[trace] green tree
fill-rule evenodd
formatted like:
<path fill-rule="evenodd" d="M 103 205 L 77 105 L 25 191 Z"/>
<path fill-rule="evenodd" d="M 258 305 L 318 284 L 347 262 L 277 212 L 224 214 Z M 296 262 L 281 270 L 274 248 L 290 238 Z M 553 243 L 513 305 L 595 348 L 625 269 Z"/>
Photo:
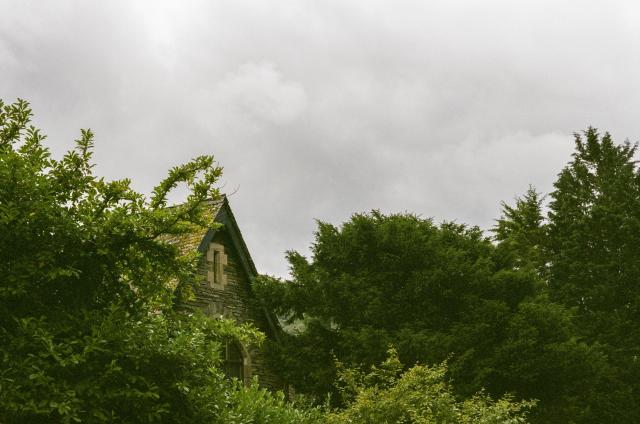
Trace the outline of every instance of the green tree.
<path fill-rule="evenodd" d="M 352 369 L 340 369 L 338 383 L 341 395 L 345 398 L 346 408 L 328 415 L 328 424 L 352 423 L 356 424 L 379 423 L 407 423 L 440 424 L 479 423 L 512 424 L 528 422 L 526 417 L 528 412 L 535 402 L 515 402 L 507 396 L 495 402 L 483 393 L 479 393 L 463 401 L 458 400 L 445 376 L 446 372 L 446 363 L 432 367 L 417 365 L 404 372 L 395 350 L 391 349 L 388 358 L 379 366 L 373 366 L 368 373 Z"/>
<path fill-rule="evenodd" d="M 24 100 L 9 105 L 0 102 L 0 280 L 0 421 L 4 423 L 97 422 L 247 422 L 246 401 L 260 391 L 256 388 L 245 391 L 224 378 L 218 367 L 220 346 L 229 337 L 255 343 L 262 337 L 254 329 L 179 311 L 176 307 L 190 292 L 198 260 L 197 253 L 182 255 L 175 246 L 163 242 L 167 237 L 181 235 L 212 224 L 206 200 L 219 196 L 215 184 L 222 171 L 210 156 L 203 156 L 171 170 L 149 199 L 131 189 L 129 180 L 107 181 L 92 174 L 92 132 L 83 129 L 74 149 L 58 160 L 52 158 L 40 131 L 29 124 L 32 111 Z M 260 404 L 281 412 L 282 421 L 255 419 L 249 422 L 306 422 L 292 418 L 296 411 L 275 400 Z M 183 205 L 167 207 L 167 194 L 180 183 L 192 190 Z M 225 419 L 237 411 L 236 421 Z"/>
<path fill-rule="evenodd" d="M 449 352 L 442 350 L 439 331 L 447 329 L 460 318 L 476 287 L 488 278 L 492 265 L 490 257 L 492 246 L 482 235 L 479 229 L 444 223 L 440 229 L 430 221 L 411 215 L 385 215 L 375 212 L 355 215 L 339 229 L 327 223 L 319 223 L 311 262 L 296 252 L 288 252 L 294 280 L 287 283 L 266 278 L 259 279 L 254 290 L 273 309 L 293 322 L 301 323 L 303 330 L 292 336 L 285 337 L 282 344 L 269 347 L 278 359 L 273 362 L 288 365 L 282 369 L 299 390 L 320 394 L 332 390 L 334 375 L 332 352 L 345 363 L 370 365 L 384 361 L 387 344 L 397 345 L 406 364 L 427 359 L 440 362 Z"/>
<path fill-rule="evenodd" d="M 601 137 L 594 128 L 589 128 L 582 136 L 576 133 L 576 151 L 571 162 L 563 169 L 554 185 L 555 189 L 551 194 L 549 221 L 549 255 L 551 259 L 550 285 L 555 296 L 566 304 L 578 307 L 581 314 L 594 316 L 600 322 L 599 312 L 605 312 L 608 317 L 614 312 L 636 323 L 640 317 L 640 260 L 640 176 L 634 158 L 636 147 L 629 144 L 616 145 L 607 132 Z M 639 327 L 635 325 L 623 329 L 634 340 L 640 340 Z M 599 333 L 612 323 L 604 320 L 601 328 L 593 329 Z"/>
<path fill-rule="evenodd" d="M 540 403 L 531 416 L 536 422 L 585 422 L 595 415 L 588 407 L 594 403 L 594 393 L 606 386 L 609 371 L 606 359 L 599 347 L 590 345 L 578 338 L 572 311 L 559 304 L 549 301 L 543 289 L 545 285 L 535 267 L 517 259 L 529 251 L 529 241 L 498 248 L 476 228 L 449 223 L 436 226 L 429 220 L 410 215 L 385 215 L 375 212 L 355 215 L 340 227 L 319 222 L 310 260 L 295 252 L 288 253 L 293 279 L 289 282 L 264 277 L 256 282 L 255 291 L 294 328 L 279 344 L 270 343 L 269 347 L 273 362 L 280 365 L 281 373 L 301 391 L 320 396 L 330 391 L 338 372 L 333 365 L 333 356 L 352 367 L 367 367 L 384 360 L 388 344 L 396 346 L 403 364 L 437 364 L 449 358 L 449 374 L 456 383 L 457 395 L 469 398 L 484 387 L 491 396 L 498 397 L 511 393 L 518 399 L 539 399 Z M 521 228 L 506 222 L 504 217 L 503 228 Z M 515 232 L 504 231 L 505 237 L 515 238 Z"/>
<path fill-rule="evenodd" d="M 545 273 L 545 262 L 544 247 L 546 239 L 546 221 L 542 211 L 544 197 L 539 194 L 531 185 L 526 193 L 521 197 L 516 198 L 514 207 L 502 202 L 502 216 L 497 220 L 496 224 L 492 230 L 498 243 L 498 257 L 503 254 L 506 267 L 510 265 L 517 269 L 531 267 L 539 272 L 542 277 Z"/>
<path fill-rule="evenodd" d="M 640 373 L 640 264 L 640 172 L 634 157 L 638 147 L 629 143 L 615 144 L 609 134 L 600 135 L 596 129 L 590 127 L 582 134 L 575 134 L 575 151 L 572 161 L 563 169 L 554 185 L 555 189 L 551 194 L 548 230 L 547 253 L 549 264 L 549 289 L 554 299 L 578 311 L 580 333 L 589 340 L 602 344 L 617 369 L 621 389 L 610 393 L 607 400 L 625 410 L 625 422 L 640 422 L 640 407 L 638 400 Z"/>

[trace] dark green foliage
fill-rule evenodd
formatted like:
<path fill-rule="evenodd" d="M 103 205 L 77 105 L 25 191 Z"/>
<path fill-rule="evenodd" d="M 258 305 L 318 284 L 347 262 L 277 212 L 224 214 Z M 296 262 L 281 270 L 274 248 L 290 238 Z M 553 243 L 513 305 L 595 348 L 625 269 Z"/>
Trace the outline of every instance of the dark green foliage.
<path fill-rule="evenodd" d="M 440 227 L 412 215 L 397 215 L 385 216 L 375 211 L 369 215 L 356 215 L 340 229 L 325 223 L 320 223 L 313 248 L 314 260 L 310 263 L 295 251 L 289 253 L 294 281 L 286 286 L 274 285 L 280 298 L 267 297 L 268 302 L 281 313 L 292 313 L 291 318 L 301 318 L 306 314 L 325 321 L 326 325 L 347 328 L 366 326 L 389 329 L 398 329 L 417 321 L 426 322 L 433 328 L 446 328 L 459 317 L 464 300 L 460 293 L 470 292 L 485 282 L 493 265 L 490 256 L 493 248 L 489 240 L 484 239 L 479 229 L 453 224 L 444 224 Z"/>
<path fill-rule="evenodd" d="M 261 336 L 255 329 L 176 310 L 176 292 L 188 297 L 198 261 L 197 253 L 182 256 L 176 247 L 163 242 L 167 236 L 183 234 L 213 224 L 207 210 L 207 200 L 219 196 L 214 184 L 222 171 L 209 156 L 200 157 L 185 165 L 174 168 L 148 199 L 131 189 L 128 180 L 108 182 L 93 175 L 91 159 L 92 132 L 83 130 L 75 148 L 59 160 L 52 159 L 39 131 L 28 124 L 32 112 L 23 100 L 7 106 L 0 101 L 0 302 L 0 423 L 102 422 L 277 423 L 311 422 L 314 414 L 298 411 L 256 388 L 245 390 L 224 378 L 218 368 L 220 346 L 226 339 L 238 339 L 246 343 L 260 342 Z M 185 203 L 176 207 L 166 207 L 166 195 L 178 184 L 186 184 L 192 192 Z M 251 411 L 248 402 L 261 409 Z"/>
<path fill-rule="evenodd" d="M 551 197 L 549 220 L 549 255 L 552 260 L 550 283 L 554 296 L 566 303 L 578 307 L 581 314 L 596 314 L 600 312 L 617 312 L 635 320 L 639 319 L 640 280 L 640 175 L 633 157 L 637 148 L 629 144 L 615 145 L 608 133 L 601 137 L 594 128 L 590 128 L 583 136 L 576 135 L 576 149 L 573 160 L 560 174 Z M 639 340 L 640 333 L 635 332 L 634 339 Z"/>
<path fill-rule="evenodd" d="M 497 220 L 496 225 L 493 229 L 498 246 L 498 259 L 502 253 L 506 266 L 510 265 L 515 268 L 533 267 L 541 276 L 545 274 L 545 264 L 544 246 L 546 239 L 546 222 L 542 212 L 542 206 L 543 198 L 532 186 L 528 190 L 522 198 L 517 198 L 514 207 L 502 202 L 503 216 Z"/>
<path fill-rule="evenodd" d="M 608 133 L 601 135 L 592 127 L 582 135 L 576 134 L 576 150 L 571 161 L 561 172 L 551 195 L 548 229 L 549 288 L 553 298 L 578 311 L 580 333 L 587 339 L 602 345 L 610 359 L 620 384 L 604 401 L 624 405 L 626 422 L 640 422 L 640 360 L 640 247 L 640 172 L 634 159 L 637 147 L 628 143 L 616 146 Z"/>
<path fill-rule="evenodd" d="M 226 404 L 225 393 L 230 394 L 233 389 L 219 370 L 211 365 L 219 363 L 220 338 L 239 333 L 230 324 L 208 320 L 202 317 L 174 316 L 170 320 L 164 313 L 134 321 L 120 308 L 113 306 L 111 310 L 69 315 L 62 328 L 45 319 L 23 318 L 3 351 L 2 395 L 0 394 L 3 422 L 158 422 L 212 422 L 220 413 L 216 410 Z"/>
<path fill-rule="evenodd" d="M 404 363 L 438 363 L 448 358 L 450 375 L 455 381 L 458 395 L 469 396 L 483 388 L 496 397 L 509 392 L 519 399 L 539 399 L 530 419 L 537 423 L 639 422 L 640 337 L 640 174 L 633 158 L 637 148 L 629 144 L 615 145 L 608 134 L 601 136 L 592 128 L 576 138 L 576 154 L 558 177 L 546 217 L 543 197 L 531 188 L 511 206 L 503 203 L 503 213 L 494 226 L 494 241 L 486 239 L 478 229 L 447 223 L 438 226 L 412 215 L 359 214 L 339 227 L 320 222 L 310 261 L 295 252 L 289 253 L 293 279 L 289 283 L 267 278 L 257 281 L 256 291 L 296 329 L 282 343 L 271 348 L 272 358 L 284 365 L 282 373 L 292 381 L 305 381 L 300 388 L 318 396 L 330 390 L 337 371 L 331 367 L 331 355 L 352 366 L 368 366 L 382 361 L 387 344 L 395 345 Z M 311 379 L 302 380 L 304 371 Z"/>
<path fill-rule="evenodd" d="M 590 128 L 576 139 L 576 153 L 558 177 L 546 217 L 542 197 L 532 188 L 512 206 L 504 204 L 491 240 L 477 228 L 447 222 L 439 225 L 411 214 L 357 214 L 340 227 L 319 222 L 311 259 L 289 251 L 293 281 L 259 277 L 253 288 L 264 304 L 285 319 L 289 333 L 266 345 L 272 364 L 300 392 L 322 398 L 332 392 L 334 404 L 345 408 L 322 415 L 318 409 L 288 405 L 282 394 L 273 395 L 255 386 L 246 389 L 224 378 L 218 368 L 220 344 L 231 338 L 257 344 L 263 337 L 253 329 L 179 310 L 175 306 L 190 295 L 198 254 L 183 254 L 162 240 L 213 224 L 205 201 L 219 196 L 214 186 L 222 170 L 207 155 L 172 170 L 148 199 L 131 189 L 128 180 L 108 182 L 92 175 L 92 132 L 83 130 L 75 148 L 57 161 L 43 145 L 44 137 L 29 122 L 31 112 L 24 101 L 0 106 L 0 364 L 0 422 L 188 422 L 217 423 L 418 422 L 522 422 L 530 404 L 517 401 L 537 399 L 529 418 L 537 423 L 640 423 L 640 173 L 634 159 L 636 146 L 614 144 L 610 137 Z M 192 191 L 184 205 L 167 207 L 167 194 L 179 184 L 186 184 Z M 399 356 L 388 355 L 387 346 L 396 345 Z"/>
<path fill-rule="evenodd" d="M 374 212 L 354 216 L 340 228 L 320 222 L 311 262 L 294 252 L 289 254 L 293 277 L 290 283 L 264 277 L 256 282 L 255 290 L 297 329 L 270 350 L 274 361 L 282 365 L 282 374 L 302 390 L 319 396 L 331 390 L 336 371 L 331 362 L 332 354 L 346 364 L 366 367 L 384 360 L 388 344 L 396 346 L 404 364 L 439 363 L 449 357 L 449 371 L 459 395 L 470 396 L 484 388 L 495 397 L 510 393 L 521 399 L 541 399 L 540 407 L 534 410 L 534 418 L 542 422 L 562 422 L 577 416 L 590 403 L 594 385 L 602 384 L 608 370 L 605 357 L 597 346 L 590 346 L 577 338 L 571 311 L 548 300 L 542 289 L 544 283 L 532 263 L 518 260 L 518 256 L 529 249 L 524 242 L 514 246 L 514 251 L 498 248 L 477 229 L 448 223 L 437 226 L 430 221 L 411 215 L 385 215 Z M 517 228 L 504 218 L 502 228 Z"/>

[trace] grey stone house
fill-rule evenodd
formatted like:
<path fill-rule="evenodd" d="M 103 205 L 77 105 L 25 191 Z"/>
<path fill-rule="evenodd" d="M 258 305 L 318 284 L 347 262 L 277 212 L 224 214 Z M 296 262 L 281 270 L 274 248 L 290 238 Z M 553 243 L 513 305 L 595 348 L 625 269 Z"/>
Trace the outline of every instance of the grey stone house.
<path fill-rule="evenodd" d="M 230 207 L 227 198 L 223 197 L 220 201 L 211 204 L 212 212 L 219 227 L 169 241 L 180 245 L 180 250 L 184 252 L 196 250 L 201 253 L 201 257 L 194 299 L 184 306 L 191 308 L 198 308 L 211 316 L 221 316 L 235 321 L 240 324 L 251 323 L 266 334 L 267 338 L 276 338 L 280 330 L 275 316 L 260 305 L 252 294 L 251 281 L 258 275 L 255 266 Z M 252 346 L 244 346 L 236 342 L 227 342 L 224 351 L 224 370 L 227 375 L 241 380 L 248 384 L 254 376 L 258 377 L 260 385 L 273 390 L 285 389 L 284 385 L 268 367 L 260 350 Z"/>

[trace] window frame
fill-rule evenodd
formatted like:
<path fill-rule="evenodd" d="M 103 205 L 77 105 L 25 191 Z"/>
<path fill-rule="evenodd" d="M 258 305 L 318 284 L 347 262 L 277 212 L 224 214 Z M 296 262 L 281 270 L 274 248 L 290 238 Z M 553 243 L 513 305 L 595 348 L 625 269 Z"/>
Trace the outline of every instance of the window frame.
<path fill-rule="evenodd" d="M 213 242 L 208 246 L 205 263 L 207 285 L 212 288 L 224 289 L 227 283 L 226 267 L 227 263 L 227 256 L 225 253 L 224 245 Z"/>

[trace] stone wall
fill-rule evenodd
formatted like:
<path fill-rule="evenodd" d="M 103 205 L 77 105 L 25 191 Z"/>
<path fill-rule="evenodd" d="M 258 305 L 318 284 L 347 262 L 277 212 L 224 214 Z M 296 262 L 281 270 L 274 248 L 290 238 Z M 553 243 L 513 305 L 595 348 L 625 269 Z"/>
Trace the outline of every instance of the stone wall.
<path fill-rule="evenodd" d="M 251 294 L 249 278 L 241 265 L 240 258 L 230 239 L 223 229 L 218 229 L 211 243 L 224 246 L 225 261 L 223 261 L 222 271 L 225 275 L 224 284 L 214 284 L 210 281 L 212 268 L 207 266 L 206 255 L 202 258 L 198 280 L 195 299 L 188 303 L 188 307 L 196 307 L 201 309 L 209 316 L 221 316 L 234 320 L 238 323 L 251 323 L 269 337 L 273 337 L 273 331 L 263 310 Z M 258 376 L 260 385 L 273 390 L 284 390 L 284 384 L 266 366 L 264 356 L 260 350 L 254 346 L 243 346 L 242 352 L 246 355 L 244 373 L 246 383 L 254 376 Z"/>

